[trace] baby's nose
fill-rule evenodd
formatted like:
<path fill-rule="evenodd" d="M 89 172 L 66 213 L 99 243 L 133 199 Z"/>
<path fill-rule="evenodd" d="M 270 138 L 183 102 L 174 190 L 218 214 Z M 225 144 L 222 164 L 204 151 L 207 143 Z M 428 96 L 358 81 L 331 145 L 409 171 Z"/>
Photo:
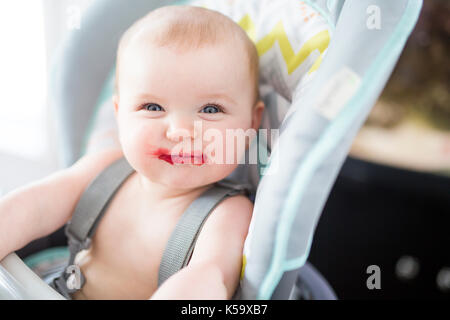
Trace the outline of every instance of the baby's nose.
<path fill-rule="evenodd" d="M 185 139 L 195 139 L 198 137 L 198 133 L 196 132 L 195 127 L 193 124 L 188 121 L 174 121 L 172 122 L 171 122 L 167 130 L 166 135 L 167 138 L 175 142 L 179 142 Z"/>

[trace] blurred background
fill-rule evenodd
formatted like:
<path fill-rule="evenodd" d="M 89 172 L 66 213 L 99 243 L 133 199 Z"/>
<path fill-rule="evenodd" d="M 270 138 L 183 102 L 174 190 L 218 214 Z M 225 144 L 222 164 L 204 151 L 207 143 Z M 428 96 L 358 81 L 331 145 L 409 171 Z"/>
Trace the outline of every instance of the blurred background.
<path fill-rule="evenodd" d="M 427 299 L 450 298 L 450 79 L 450 0 L 425 0 L 419 20 L 384 91 L 355 140 L 349 155 L 336 181 L 317 227 L 309 259 L 325 276 L 341 299 L 383 299 L 422 298 Z M 381 290 L 368 290 L 366 284 L 369 275 L 366 271 L 369 265 L 379 265 L 381 273 Z"/>
<path fill-rule="evenodd" d="M 70 32 L 75 32 L 81 27 L 83 12 L 92 0 L 13 0 L 15 1 L 0 1 L 0 37 L 3 43 L 0 62 L 0 82 L 3 103 L 0 109 L 0 195 L 26 183 L 43 177 L 60 168 L 60 162 L 57 151 L 58 139 L 55 123 L 55 116 L 51 111 L 47 102 L 48 82 L 52 59 L 63 38 Z"/>
<path fill-rule="evenodd" d="M 418 23 L 408 42 L 391 78 L 378 102 L 369 117 L 364 128 L 360 132 L 352 148 L 352 155 L 385 164 L 420 171 L 433 172 L 450 176 L 450 64 L 448 59 L 450 42 L 450 2 L 445 0 L 425 0 Z"/>
<path fill-rule="evenodd" d="M 450 0 L 425 0 L 420 19 L 383 93 L 357 137 L 335 184 L 318 225 L 309 259 L 324 275 L 341 299 L 374 298 L 450 298 L 450 292 L 450 80 L 450 66 L 448 62 L 450 41 Z M 47 101 L 47 80 L 51 71 L 52 58 L 64 37 L 82 27 L 84 11 L 92 0 L 16 0 L 0 2 L 0 36 L 3 42 L 0 64 L 0 80 L 3 102 L 0 108 L 0 195 L 58 170 L 61 162 L 57 153 L 58 137 L 53 114 Z M 381 266 L 381 290 L 368 290 L 366 284 L 368 265 Z"/>

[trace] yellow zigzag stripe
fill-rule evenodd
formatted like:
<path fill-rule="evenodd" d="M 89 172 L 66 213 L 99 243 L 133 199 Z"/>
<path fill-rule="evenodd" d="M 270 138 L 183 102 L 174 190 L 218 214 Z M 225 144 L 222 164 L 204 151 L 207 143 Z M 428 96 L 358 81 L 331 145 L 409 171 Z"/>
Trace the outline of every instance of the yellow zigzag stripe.
<path fill-rule="evenodd" d="M 286 34 L 282 21 L 278 22 L 274 28 L 263 38 L 257 42 L 255 41 L 256 35 L 256 29 L 255 25 L 247 13 L 238 23 L 247 33 L 250 39 L 255 43 L 259 56 L 261 56 L 265 53 L 278 41 L 280 49 L 288 70 L 288 74 L 294 72 L 297 67 L 302 64 L 313 51 L 317 49 L 321 54 L 319 58 L 318 58 L 308 72 L 308 74 L 318 69 L 322 60 L 324 51 L 327 49 L 330 41 L 330 36 L 328 30 L 320 32 L 306 42 L 296 55 L 294 52 Z"/>
<path fill-rule="evenodd" d="M 248 14 L 244 16 L 238 23 L 246 32 L 250 39 L 254 42 L 255 42 L 256 33 L 256 29 L 255 25 Z"/>

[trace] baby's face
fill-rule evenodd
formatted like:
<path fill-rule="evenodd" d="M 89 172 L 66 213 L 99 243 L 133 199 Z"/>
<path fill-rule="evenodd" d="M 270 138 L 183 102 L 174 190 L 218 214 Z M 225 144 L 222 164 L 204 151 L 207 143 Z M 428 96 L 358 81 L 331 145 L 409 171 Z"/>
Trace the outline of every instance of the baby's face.
<path fill-rule="evenodd" d="M 154 47 L 148 44 L 134 44 L 122 57 L 119 80 L 120 96 L 114 96 L 116 118 L 118 122 L 120 139 L 124 154 L 137 172 L 154 182 L 180 188 L 195 188 L 219 181 L 227 176 L 236 168 L 238 160 L 242 158 L 245 149 L 227 139 L 227 130 L 253 129 L 255 133 L 259 127 L 264 106 L 260 101 L 254 108 L 253 87 L 246 56 L 244 52 L 224 43 L 191 50 L 181 53 L 166 47 Z M 232 164 L 226 159 L 233 159 Z"/>

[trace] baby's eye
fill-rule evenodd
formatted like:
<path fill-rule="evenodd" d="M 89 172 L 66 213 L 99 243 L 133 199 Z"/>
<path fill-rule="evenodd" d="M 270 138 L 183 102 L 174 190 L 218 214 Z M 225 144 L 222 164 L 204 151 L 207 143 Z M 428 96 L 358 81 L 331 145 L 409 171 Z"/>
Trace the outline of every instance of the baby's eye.
<path fill-rule="evenodd" d="M 153 103 L 148 103 L 150 104 L 146 104 L 142 106 L 145 110 L 150 111 L 162 111 L 162 107 L 160 105 Z"/>
<path fill-rule="evenodd" d="M 209 105 L 205 106 L 202 110 L 205 110 L 204 114 L 205 113 L 215 113 L 222 112 L 221 108 L 217 106 L 213 105 Z"/>

